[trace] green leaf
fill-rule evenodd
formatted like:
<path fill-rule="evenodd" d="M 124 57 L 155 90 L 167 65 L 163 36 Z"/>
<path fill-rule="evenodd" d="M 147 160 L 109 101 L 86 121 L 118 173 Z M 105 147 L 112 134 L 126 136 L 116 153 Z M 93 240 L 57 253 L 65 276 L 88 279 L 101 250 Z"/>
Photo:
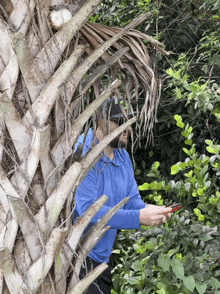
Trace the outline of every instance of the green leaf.
<path fill-rule="evenodd" d="M 215 154 L 216 153 L 213 147 L 209 146 L 207 147 L 206 148 L 209 153 Z"/>
<path fill-rule="evenodd" d="M 117 249 L 113 250 L 111 253 L 117 254 L 121 254 L 121 250 Z"/>
<path fill-rule="evenodd" d="M 149 188 L 149 184 L 148 183 L 144 183 L 144 184 L 139 186 L 139 190 L 142 191 L 150 189 Z"/>
<path fill-rule="evenodd" d="M 199 217 L 201 215 L 201 211 L 197 208 L 195 208 L 194 211 L 195 215 Z"/>
<path fill-rule="evenodd" d="M 177 165 L 173 165 L 171 168 L 171 175 L 174 175 L 179 172 L 179 166 Z"/>
<path fill-rule="evenodd" d="M 187 138 L 188 138 L 189 134 L 190 133 L 186 130 L 184 131 L 182 131 L 181 134 L 183 136 Z"/>
<path fill-rule="evenodd" d="M 170 262 L 170 258 L 166 255 L 160 255 L 158 259 L 158 263 L 159 265 L 163 270 L 164 271 L 166 272 L 167 270 L 169 273 Z"/>
<path fill-rule="evenodd" d="M 210 283 L 213 288 L 217 290 L 218 289 L 220 288 L 220 283 L 216 278 L 212 277 L 210 279 Z"/>
<path fill-rule="evenodd" d="M 193 141 L 191 139 L 187 139 L 186 141 L 185 139 L 185 144 L 188 145 L 192 145 Z"/>
<path fill-rule="evenodd" d="M 185 83 L 186 79 L 187 81 L 188 76 L 189 75 L 185 74 L 182 79 L 182 82 Z"/>
<path fill-rule="evenodd" d="M 157 185 L 157 182 L 152 182 L 149 184 L 149 188 L 153 190 L 156 189 Z"/>
<path fill-rule="evenodd" d="M 169 68 L 166 72 L 168 75 L 173 76 L 174 76 L 174 72 L 172 68 Z"/>
<path fill-rule="evenodd" d="M 199 293 L 200 294 L 204 294 L 206 290 L 207 287 L 206 284 L 201 284 L 203 285 L 196 284 L 196 289 Z"/>
<path fill-rule="evenodd" d="M 140 174 L 141 172 L 140 168 L 139 170 L 138 168 L 136 171 L 135 169 L 135 174 L 136 176 Z"/>
<path fill-rule="evenodd" d="M 205 139 L 205 143 L 208 145 L 213 145 L 213 142 L 212 141 L 207 139 L 206 141 Z"/>
<path fill-rule="evenodd" d="M 151 276 L 152 276 L 152 269 L 148 268 L 146 268 L 144 272 L 145 277 L 147 278 Z"/>
<path fill-rule="evenodd" d="M 184 276 L 184 268 L 181 262 L 176 259 L 173 259 L 171 262 L 172 269 L 177 278 L 179 278 L 183 280 Z"/>
<path fill-rule="evenodd" d="M 204 221 L 205 220 L 205 216 L 204 215 L 200 215 L 198 218 L 199 221 Z"/>
<path fill-rule="evenodd" d="M 187 166 L 192 167 L 194 164 L 193 160 L 189 160 L 187 163 Z"/>
<path fill-rule="evenodd" d="M 136 261 L 133 263 L 132 262 L 131 268 L 135 271 L 142 271 L 143 268 L 142 263 L 142 262 L 138 260 Z"/>
<path fill-rule="evenodd" d="M 183 162 L 179 164 L 179 166 L 181 169 L 185 169 L 186 168 L 186 164 L 187 163 Z"/>
<path fill-rule="evenodd" d="M 178 99 L 181 99 L 182 95 L 180 89 L 178 88 L 176 88 L 176 94 Z"/>
<path fill-rule="evenodd" d="M 150 158 L 153 156 L 153 151 L 150 151 L 148 154 Z"/>
<path fill-rule="evenodd" d="M 211 205 L 216 205 L 217 201 L 218 203 L 218 198 L 209 198 L 209 203 L 213 204 Z"/>
<path fill-rule="evenodd" d="M 195 288 L 196 284 L 193 276 L 190 276 L 185 278 L 184 277 L 183 282 L 186 288 L 190 290 L 192 293 Z"/>
<path fill-rule="evenodd" d="M 145 243 L 147 249 L 151 251 L 155 250 L 153 249 L 158 245 L 150 241 L 147 241 L 146 244 Z"/>
<path fill-rule="evenodd" d="M 178 122 L 182 122 L 182 117 L 176 114 L 175 116 L 174 114 L 174 119 Z"/>
<path fill-rule="evenodd" d="M 204 193 L 203 189 L 199 188 L 198 191 L 197 191 L 199 196 L 205 195 L 204 194 Z"/>
<path fill-rule="evenodd" d="M 189 127 L 188 130 L 189 133 L 192 133 L 193 129 L 192 127 Z"/>
<path fill-rule="evenodd" d="M 158 161 L 154 162 L 153 166 L 152 164 L 152 169 L 158 169 L 159 165 L 160 167 L 160 162 L 156 162 Z"/>
<path fill-rule="evenodd" d="M 127 281 L 130 285 L 139 285 L 139 282 L 140 278 L 138 277 L 129 277 L 128 276 Z"/>
<path fill-rule="evenodd" d="M 184 128 L 185 124 L 182 122 L 177 122 L 177 126 L 181 128 Z"/>
<path fill-rule="evenodd" d="M 162 289 L 158 290 L 157 291 L 158 294 L 166 294 L 166 292 L 163 287 Z"/>
<path fill-rule="evenodd" d="M 166 289 L 166 285 L 164 283 L 160 282 L 157 283 L 157 288 L 160 289 Z"/>
<path fill-rule="evenodd" d="M 189 150 L 185 148 L 183 148 L 183 150 L 188 156 L 189 154 Z"/>
<path fill-rule="evenodd" d="M 155 173 L 151 173 L 151 172 L 147 174 L 147 177 L 154 177 L 155 178 L 156 177 Z"/>
<path fill-rule="evenodd" d="M 175 72 L 174 71 L 174 76 L 176 79 L 180 79 L 180 70 Z"/>

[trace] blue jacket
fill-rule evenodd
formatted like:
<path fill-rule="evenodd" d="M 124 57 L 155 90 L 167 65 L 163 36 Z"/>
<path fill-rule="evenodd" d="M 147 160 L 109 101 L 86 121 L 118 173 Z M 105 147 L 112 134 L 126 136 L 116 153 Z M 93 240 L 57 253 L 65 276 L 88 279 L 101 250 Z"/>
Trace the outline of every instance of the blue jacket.
<path fill-rule="evenodd" d="M 107 202 L 97 213 L 92 220 L 90 226 L 95 223 L 113 207 L 126 197 L 129 196 L 130 200 L 112 217 L 108 223 L 111 228 L 103 237 L 90 253 L 89 256 L 98 262 L 108 262 L 110 257 L 116 235 L 118 229 L 140 229 L 140 209 L 144 208 L 146 205 L 142 200 L 140 196 L 137 184 L 134 177 L 134 173 L 132 163 L 129 155 L 125 149 L 115 149 L 113 162 L 103 153 L 102 157 L 88 173 L 77 189 L 76 196 L 76 205 L 74 215 L 74 220 L 78 215 L 82 216 L 85 211 L 99 198 L 104 194 L 106 194 L 108 198 Z M 92 144 L 93 136 L 93 130 L 89 129 L 83 150 L 83 156 Z M 75 151 L 83 142 L 83 133 L 75 146 Z"/>

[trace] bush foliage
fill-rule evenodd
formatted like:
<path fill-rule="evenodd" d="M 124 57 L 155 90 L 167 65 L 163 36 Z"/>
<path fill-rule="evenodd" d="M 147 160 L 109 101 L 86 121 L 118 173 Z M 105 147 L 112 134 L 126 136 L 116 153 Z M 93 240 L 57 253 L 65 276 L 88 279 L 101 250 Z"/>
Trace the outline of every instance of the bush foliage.
<path fill-rule="evenodd" d="M 196 293 L 220 293 L 220 283 L 219 279 L 220 273 L 220 242 L 219 226 L 220 212 L 220 197 L 219 188 L 217 184 L 220 173 L 219 159 L 220 145 L 214 144 L 211 140 L 207 140 L 207 154 L 199 154 L 196 150 L 196 145 L 193 141 L 193 127 L 185 125 L 180 115 L 175 115 L 176 125 L 182 129 L 181 133 L 185 140 L 186 147 L 183 148 L 186 155 L 186 159 L 171 166 L 170 175 L 174 178 L 170 181 L 159 172 L 160 162 L 154 162 L 148 175 L 148 181 L 139 186 L 139 190 L 147 193 L 144 197 L 146 201 L 162 205 L 168 205 L 175 200 L 183 204 L 183 209 L 172 217 L 164 227 L 151 229 L 142 227 L 140 232 L 121 231 L 116 242 L 113 258 L 114 288 L 113 293 L 157 293 L 161 294 Z"/>
<path fill-rule="evenodd" d="M 144 229 L 139 232 L 121 232 L 118 236 L 117 243 L 113 252 L 115 266 L 113 271 L 114 277 L 114 290 L 111 292 L 119 294 L 126 293 L 132 294 L 135 293 L 143 294 L 152 293 L 164 294 L 197 293 L 201 294 L 208 293 L 220 293 L 220 285 L 219 278 L 220 272 L 219 261 L 220 253 L 219 244 L 220 246 L 219 233 L 217 227 L 210 228 L 197 221 L 193 223 L 185 212 L 186 216 L 179 217 L 178 215 L 174 216 L 167 227 L 161 228 Z"/>

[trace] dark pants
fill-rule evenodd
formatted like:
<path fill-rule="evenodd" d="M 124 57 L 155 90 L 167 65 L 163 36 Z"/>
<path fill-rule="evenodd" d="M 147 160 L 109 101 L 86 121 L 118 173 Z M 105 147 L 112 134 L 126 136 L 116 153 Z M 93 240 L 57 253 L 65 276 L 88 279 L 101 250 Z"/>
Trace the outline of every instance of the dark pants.
<path fill-rule="evenodd" d="M 109 267 L 91 284 L 85 293 L 88 294 L 110 294 L 111 292 L 112 277 L 111 272 L 110 263 L 108 263 L 108 265 Z M 80 272 L 79 277 L 81 279 L 86 276 L 86 274 L 99 265 L 101 264 L 93 260 L 89 257 L 87 257 L 85 262 L 85 266 L 82 267 Z"/>

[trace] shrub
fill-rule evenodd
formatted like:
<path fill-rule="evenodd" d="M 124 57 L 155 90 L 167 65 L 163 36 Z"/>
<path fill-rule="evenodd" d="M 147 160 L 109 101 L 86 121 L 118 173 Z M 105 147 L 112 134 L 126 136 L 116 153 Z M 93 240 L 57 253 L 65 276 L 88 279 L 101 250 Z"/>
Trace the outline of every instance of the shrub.
<path fill-rule="evenodd" d="M 186 127 L 180 115 L 174 115 L 177 126 L 182 129 L 181 133 L 185 140 L 186 147 L 182 148 L 187 156 L 184 161 L 174 164 L 171 168 L 170 174 L 173 176 L 173 180 L 168 181 L 161 176 L 159 170 L 158 170 L 160 163 L 155 161 L 150 172 L 147 176 L 156 179 L 151 182 L 147 182 L 139 186 L 140 191 L 147 191 L 152 193 L 145 196 L 146 201 L 147 199 L 154 200 L 159 205 L 168 204 L 172 201 L 177 201 L 182 203 L 183 205 L 197 216 L 199 221 L 206 221 L 207 225 L 220 225 L 220 194 L 218 184 L 219 184 L 220 168 L 220 145 L 216 145 L 212 140 L 206 140 L 208 155 L 204 154 L 198 154 L 196 150 L 196 145 L 193 141 L 193 128 L 187 124 Z"/>
<path fill-rule="evenodd" d="M 176 125 L 182 130 L 181 134 L 185 141 L 186 147 L 182 148 L 186 156 L 185 160 L 172 165 L 170 174 L 173 179 L 169 180 L 160 174 L 160 162 L 154 162 L 148 175 L 147 181 L 138 187 L 146 193 L 145 198 L 146 202 L 153 202 L 159 205 L 169 205 L 175 201 L 183 203 L 183 209 L 173 215 L 171 219 L 161 228 L 152 228 L 142 227 L 141 231 L 121 231 L 118 235 L 113 253 L 113 275 L 114 289 L 111 293 L 126 293 L 131 294 L 135 293 L 170 294 L 193 293 L 197 294 L 210 293 L 220 294 L 220 236 L 219 232 L 220 200 L 220 194 L 218 184 L 220 172 L 220 146 L 210 140 L 206 140 L 206 154 L 199 154 L 196 149 L 196 145 L 193 141 L 193 129 L 189 124 L 185 125 L 181 116 L 175 114 Z M 140 170 L 136 168 L 136 174 L 140 175 Z"/>
<path fill-rule="evenodd" d="M 198 221 L 192 223 L 188 215 L 185 212 L 186 216 L 175 215 L 169 222 L 168 227 L 143 229 L 137 232 L 122 231 L 118 236 L 114 251 L 113 252 L 114 264 L 113 276 L 114 290 L 111 292 L 119 294 L 126 293 L 131 294 L 135 293 L 144 294 L 151 293 L 166 294 L 197 293 L 201 294 L 206 293 L 220 293 L 220 281 L 219 283 L 220 269 L 219 259 L 220 257 L 220 246 L 219 231 L 217 227 L 211 228 Z"/>

